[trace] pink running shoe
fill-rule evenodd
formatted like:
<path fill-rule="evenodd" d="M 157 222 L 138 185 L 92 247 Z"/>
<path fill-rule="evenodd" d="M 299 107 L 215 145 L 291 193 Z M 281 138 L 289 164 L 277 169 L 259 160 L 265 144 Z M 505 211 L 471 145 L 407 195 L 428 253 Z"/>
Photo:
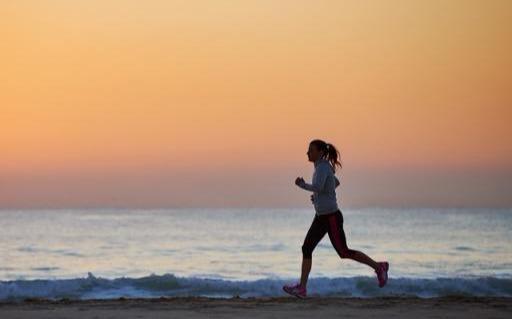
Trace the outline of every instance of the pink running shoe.
<path fill-rule="evenodd" d="M 298 283 L 294 285 L 284 285 L 283 288 L 284 291 L 289 294 L 297 297 L 301 299 L 302 299 L 306 298 L 307 294 L 306 288 L 303 287 Z"/>
<path fill-rule="evenodd" d="M 379 268 L 376 270 L 374 271 L 376 272 L 380 288 L 384 287 L 386 285 L 388 278 L 389 263 L 387 262 L 378 262 Z"/>

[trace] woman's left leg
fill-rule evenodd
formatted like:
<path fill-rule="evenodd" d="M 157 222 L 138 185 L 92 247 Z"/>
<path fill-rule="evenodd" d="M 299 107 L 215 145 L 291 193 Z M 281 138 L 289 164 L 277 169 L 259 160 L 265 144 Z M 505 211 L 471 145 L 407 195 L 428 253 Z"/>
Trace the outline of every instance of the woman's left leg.
<path fill-rule="evenodd" d="M 324 224 L 316 214 L 313 221 L 305 237 L 303 244 L 301 248 L 303 257 L 302 261 L 301 274 L 300 285 L 305 288 L 307 284 L 308 279 L 312 264 L 312 255 L 313 251 L 317 245 L 325 235 L 327 230 Z"/>
<path fill-rule="evenodd" d="M 339 209 L 336 213 L 327 215 L 328 229 L 328 234 L 332 244 L 340 257 L 343 258 L 348 258 L 359 262 L 365 264 L 369 266 L 375 270 L 379 270 L 379 264 L 371 258 L 362 252 L 357 250 L 349 249 L 347 245 L 346 238 L 343 227 L 343 217 Z"/>

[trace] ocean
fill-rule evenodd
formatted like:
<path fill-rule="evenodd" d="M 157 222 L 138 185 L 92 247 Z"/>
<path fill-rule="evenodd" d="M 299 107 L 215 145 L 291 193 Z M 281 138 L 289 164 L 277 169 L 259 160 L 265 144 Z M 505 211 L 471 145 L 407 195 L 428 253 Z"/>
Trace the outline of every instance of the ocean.
<path fill-rule="evenodd" d="M 191 209 L 68 209 L 46 210 L 0 210 L 0 300 L 12 300 L 28 298 L 77 299 L 178 296 L 238 297 L 283 296 L 281 285 L 299 280 L 302 242 L 314 216 L 313 209 Z M 512 209 L 399 209 L 370 208 L 366 209 L 342 209 L 348 247 L 362 251 L 377 261 L 386 260 L 390 263 L 389 280 L 386 287 L 379 288 L 372 268 L 351 260 L 339 258 L 326 235 L 313 253 L 313 266 L 308 287 L 309 296 L 379 297 L 384 296 L 414 296 L 426 298 L 453 295 L 480 296 L 512 296 Z"/>

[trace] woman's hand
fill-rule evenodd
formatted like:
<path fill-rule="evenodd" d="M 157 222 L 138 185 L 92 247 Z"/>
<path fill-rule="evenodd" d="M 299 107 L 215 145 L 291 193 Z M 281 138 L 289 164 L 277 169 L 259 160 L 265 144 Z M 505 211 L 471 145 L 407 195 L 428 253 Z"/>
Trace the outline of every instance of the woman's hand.
<path fill-rule="evenodd" d="M 295 184 L 298 186 L 303 185 L 305 182 L 303 178 L 301 177 L 297 177 L 295 181 Z"/>

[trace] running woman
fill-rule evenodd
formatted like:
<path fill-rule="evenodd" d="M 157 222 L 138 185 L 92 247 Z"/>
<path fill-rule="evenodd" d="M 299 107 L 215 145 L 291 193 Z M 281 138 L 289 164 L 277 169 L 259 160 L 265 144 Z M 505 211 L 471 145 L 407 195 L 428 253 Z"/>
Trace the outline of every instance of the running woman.
<path fill-rule="evenodd" d="M 347 258 L 365 264 L 374 269 L 377 276 L 379 287 L 385 287 L 388 277 L 389 262 L 377 262 L 362 252 L 348 248 L 343 227 L 343 216 L 337 205 L 335 188 L 341 184 L 334 174 L 337 166 L 341 168 L 339 151 L 331 144 L 319 139 L 311 141 L 307 152 L 308 160 L 314 163 L 314 172 L 311 184 L 306 183 L 302 177 L 298 177 L 295 182 L 298 187 L 314 193 L 310 196 L 315 208 L 315 215 L 311 225 L 305 237 L 302 247 L 302 271 L 299 283 L 283 286 L 283 290 L 289 294 L 304 299 L 307 295 L 306 285 L 312 264 L 312 252 L 327 232 L 331 242 L 337 253 L 342 259 Z"/>

